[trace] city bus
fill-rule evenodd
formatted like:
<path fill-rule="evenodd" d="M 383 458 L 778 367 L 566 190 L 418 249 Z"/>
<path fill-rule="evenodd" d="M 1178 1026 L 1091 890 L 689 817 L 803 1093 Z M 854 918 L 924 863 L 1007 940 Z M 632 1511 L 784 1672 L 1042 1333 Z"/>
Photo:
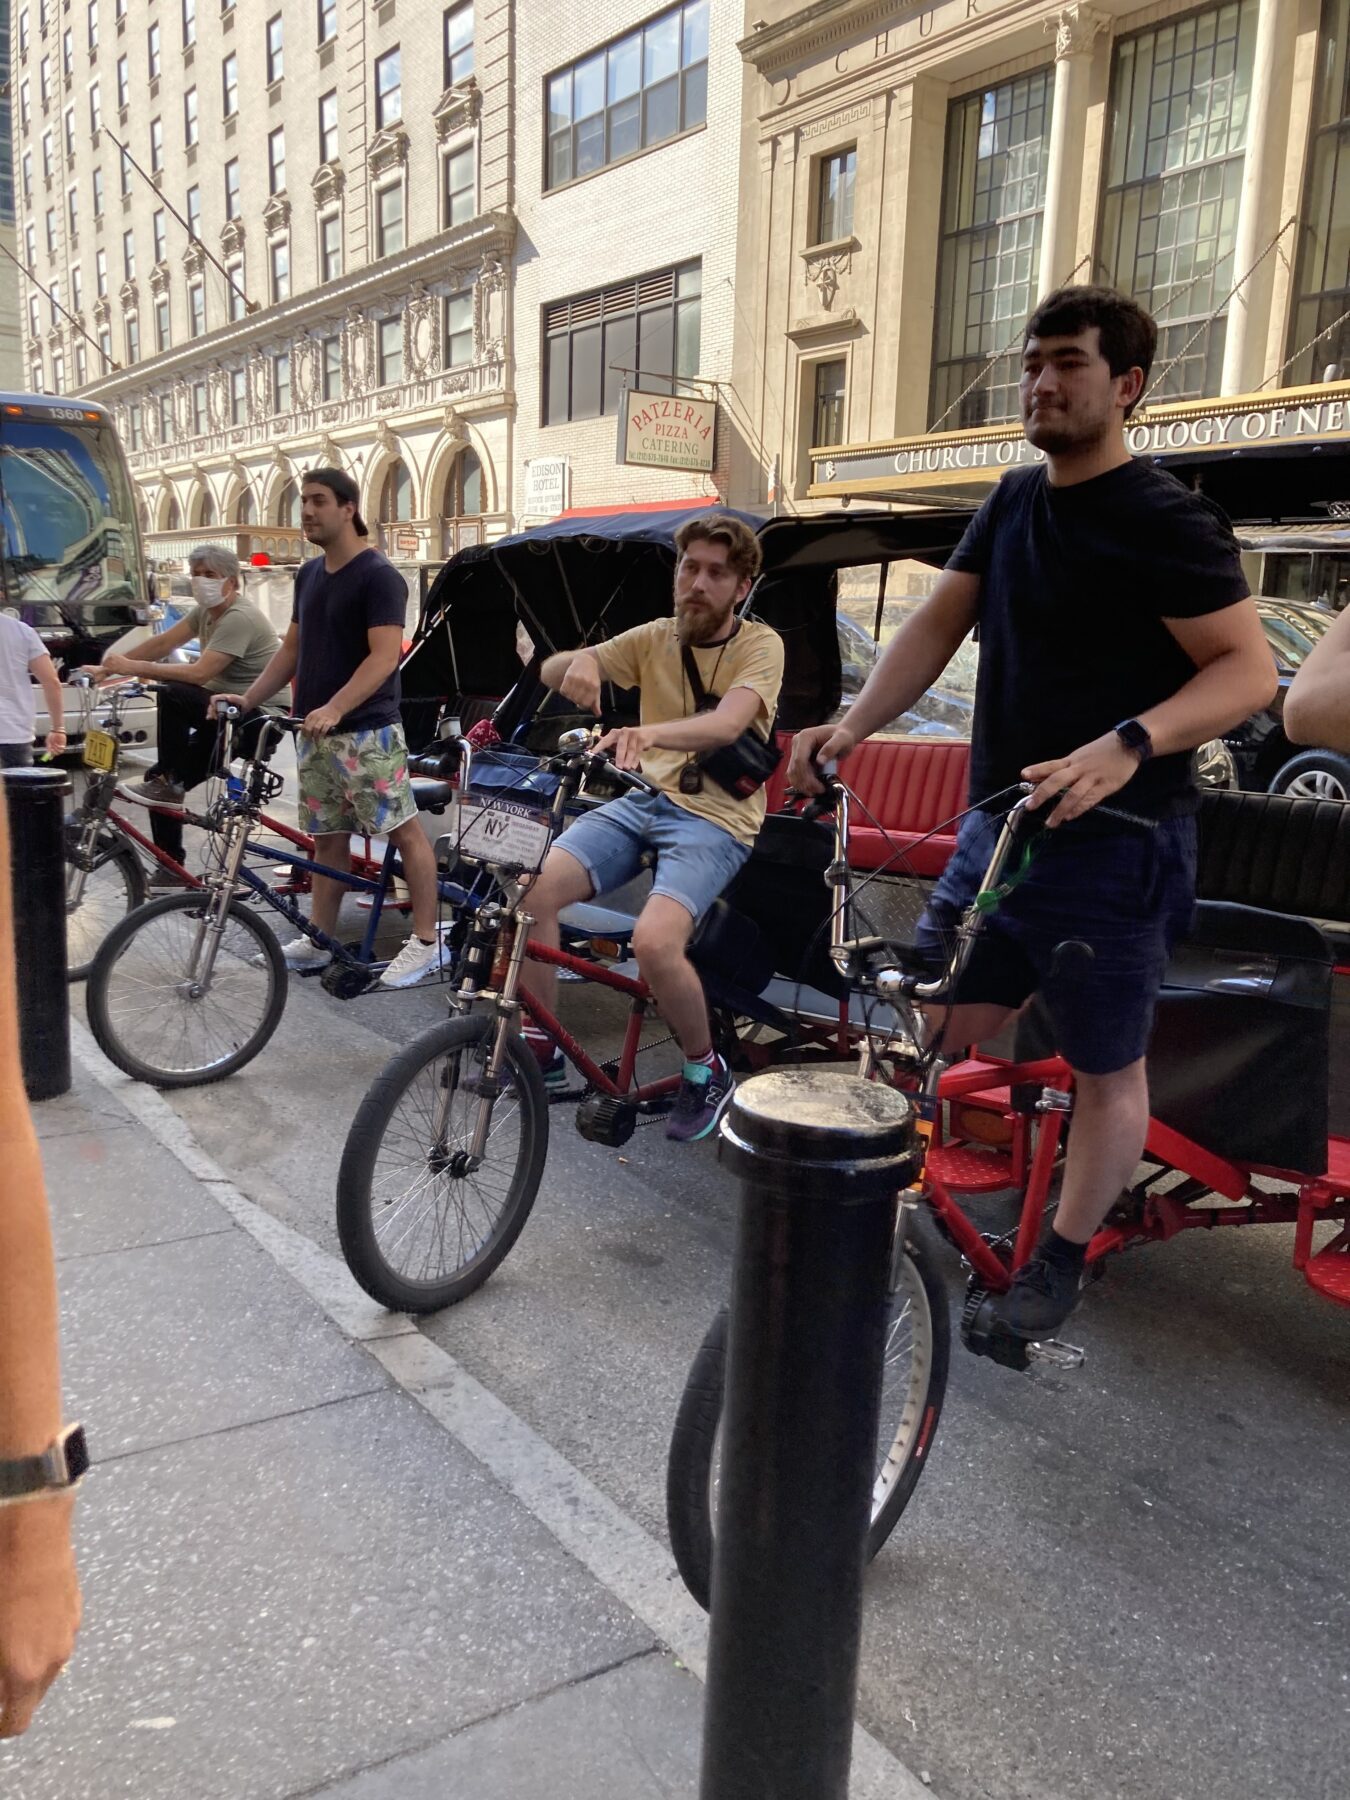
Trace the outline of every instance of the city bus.
<path fill-rule="evenodd" d="M 97 404 L 49 396 L 0 393 L 0 587 L 0 606 L 33 627 L 46 646 L 63 678 L 85 663 L 95 663 L 122 638 L 153 620 L 132 478 L 110 414 Z M 153 702 L 141 703 L 145 718 L 127 716 L 131 741 L 147 742 L 153 737 Z M 39 738 L 45 729 L 45 719 L 38 718 Z"/>

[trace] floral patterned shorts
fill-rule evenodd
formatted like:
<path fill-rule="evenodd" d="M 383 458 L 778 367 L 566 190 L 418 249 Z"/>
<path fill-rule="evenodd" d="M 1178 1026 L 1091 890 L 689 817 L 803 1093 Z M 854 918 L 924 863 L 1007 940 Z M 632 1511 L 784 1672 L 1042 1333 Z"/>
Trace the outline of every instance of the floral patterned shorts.
<path fill-rule="evenodd" d="M 383 836 L 415 817 L 417 811 L 408 775 L 406 742 L 400 725 L 331 734 L 319 740 L 302 736 L 297 739 L 297 762 L 300 805 L 299 827 L 311 834 L 338 833 Z"/>

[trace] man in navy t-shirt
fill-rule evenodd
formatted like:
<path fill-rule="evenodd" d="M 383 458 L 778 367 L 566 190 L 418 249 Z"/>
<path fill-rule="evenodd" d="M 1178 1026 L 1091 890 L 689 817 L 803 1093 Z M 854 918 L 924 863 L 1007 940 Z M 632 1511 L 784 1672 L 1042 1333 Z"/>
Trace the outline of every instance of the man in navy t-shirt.
<path fill-rule="evenodd" d="M 1168 952 L 1189 924 L 1195 893 L 1195 826 L 1190 751 L 1238 723 L 1275 694 L 1275 670 L 1226 519 L 1208 500 L 1128 451 L 1124 426 L 1145 388 L 1157 340 L 1155 323 L 1136 303 L 1106 288 L 1070 287 L 1047 296 L 1025 327 L 1020 396 L 1025 435 L 1045 462 L 1004 476 L 972 522 L 930 597 L 895 635 L 841 727 L 815 727 L 796 738 L 789 779 L 814 792 L 810 758 L 835 759 L 916 703 L 978 623 L 980 654 L 971 754 L 971 812 L 926 913 L 920 940 L 937 949 L 978 890 L 1005 810 L 1025 780 L 1050 829 L 1023 879 L 986 919 L 952 1007 L 936 1026 L 949 1046 L 991 1037 L 1036 990 L 1044 997 L 1060 1051 L 1075 1073 L 1075 1104 L 1061 1197 L 1049 1235 L 995 1307 L 1008 1329 L 1032 1341 L 1052 1334 L 1076 1305 L 1088 1243 L 1132 1177 L 1144 1146 L 1149 1110 L 1144 1058 Z M 1092 812 L 1112 795 L 1111 817 Z"/>
<path fill-rule="evenodd" d="M 355 481 L 341 469 L 319 467 L 302 476 L 301 513 L 303 533 L 325 554 L 305 563 L 297 573 L 292 621 L 277 653 L 243 696 L 221 695 L 248 708 L 261 704 L 294 678 L 296 712 L 304 721 L 297 752 L 301 824 L 316 837 L 316 859 L 335 869 L 348 868 L 352 833 L 386 837 L 397 846 L 412 901 L 413 932 L 380 979 L 385 986 L 409 986 L 442 964 L 443 951 L 437 927 L 437 880 L 433 851 L 417 820 L 400 717 L 399 674 L 407 604 L 406 583 L 382 554 L 368 545 Z M 312 922 L 332 938 L 345 886 L 318 875 L 313 879 Z M 282 947 L 288 967 L 316 968 L 330 960 L 327 952 L 303 936 Z"/>

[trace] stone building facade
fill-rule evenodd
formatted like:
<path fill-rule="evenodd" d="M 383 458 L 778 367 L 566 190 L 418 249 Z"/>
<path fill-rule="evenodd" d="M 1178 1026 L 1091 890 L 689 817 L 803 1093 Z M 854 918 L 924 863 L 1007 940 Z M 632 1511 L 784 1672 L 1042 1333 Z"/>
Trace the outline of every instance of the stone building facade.
<path fill-rule="evenodd" d="M 938 0 L 906 7 L 869 0 L 759 0 L 747 7 L 735 386 L 750 414 L 747 467 L 732 471 L 739 492 L 764 496 L 777 457 L 786 498 L 805 505 L 816 465 L 830 446 L 902 443 L 933 432 L 974 431 L 1014 420 L 1020 327 L 1039 296 L 1069 279 L 1105 281 L 1135 294 L 1160 320 L 1160 346 L 1149 398 L 1156 402 L 1210 399 L 1334 378 L 1350 358 L 1350 179 L 1340 180 L 1340 146 L 1350 138 L 1350 0 L 1162 0 L 1059 4 L 1036 0 Z M 839 482 L 817 482 L 837 505 Z"/>
<path fill-rule="evenodd" d="M 437 565 L 452 548 L 501 532 L 512 507 L 512 5 L 501 0 L 67 0 L 22 0 L 12 62 L 22 255 L 32 273 L 25 318 L 29 377 L 34 388 L 84 393 L 113 408 L 139 489 L 150 555 L 172 562 L 190 543 L 213 536 L 288 561 L 302 556 L 296 478 L 307 464 L 339 464 L 359 480 L 365 514 L 392 556 Z M 52 291 L 88 335 L 84 337 L 48 304 Z"/>

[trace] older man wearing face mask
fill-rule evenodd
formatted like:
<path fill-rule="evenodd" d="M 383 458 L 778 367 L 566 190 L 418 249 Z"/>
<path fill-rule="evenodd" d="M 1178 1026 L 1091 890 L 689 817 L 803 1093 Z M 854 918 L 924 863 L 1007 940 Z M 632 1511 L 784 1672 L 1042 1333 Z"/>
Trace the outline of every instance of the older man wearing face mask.
<path fill-rule="evenodd" d="M 145 779 L 126 788 L 135 798 L 175 806 L 211 772 L 219 728 L 207 713 L 212 694 L 242 692 L 263 671 L 280 646 L 277 634 L 261 611 L 241 597 L 240 564 L 232 553 L 210 545 L 195 548 L 189 557 L 194 608 L 184 619 L 135 648 L 133 655 L 108 654 L 96 672 L 102 676 L 136 677 L 163 683 L 157 694 L 157 762 Z M 183 824 L 174 816 L 157 812 L 152 815 L 152 833 L 158 846 L 181 863 L 183 855 Z M 196 639 L 200 652 L 194 661 L 163 666 L 164 656 Z M 172 873 L 157 867 L 151 878 L 151 886 L 176 886 Z M 276 702 L 266 710 L 284 710 Z"/>

